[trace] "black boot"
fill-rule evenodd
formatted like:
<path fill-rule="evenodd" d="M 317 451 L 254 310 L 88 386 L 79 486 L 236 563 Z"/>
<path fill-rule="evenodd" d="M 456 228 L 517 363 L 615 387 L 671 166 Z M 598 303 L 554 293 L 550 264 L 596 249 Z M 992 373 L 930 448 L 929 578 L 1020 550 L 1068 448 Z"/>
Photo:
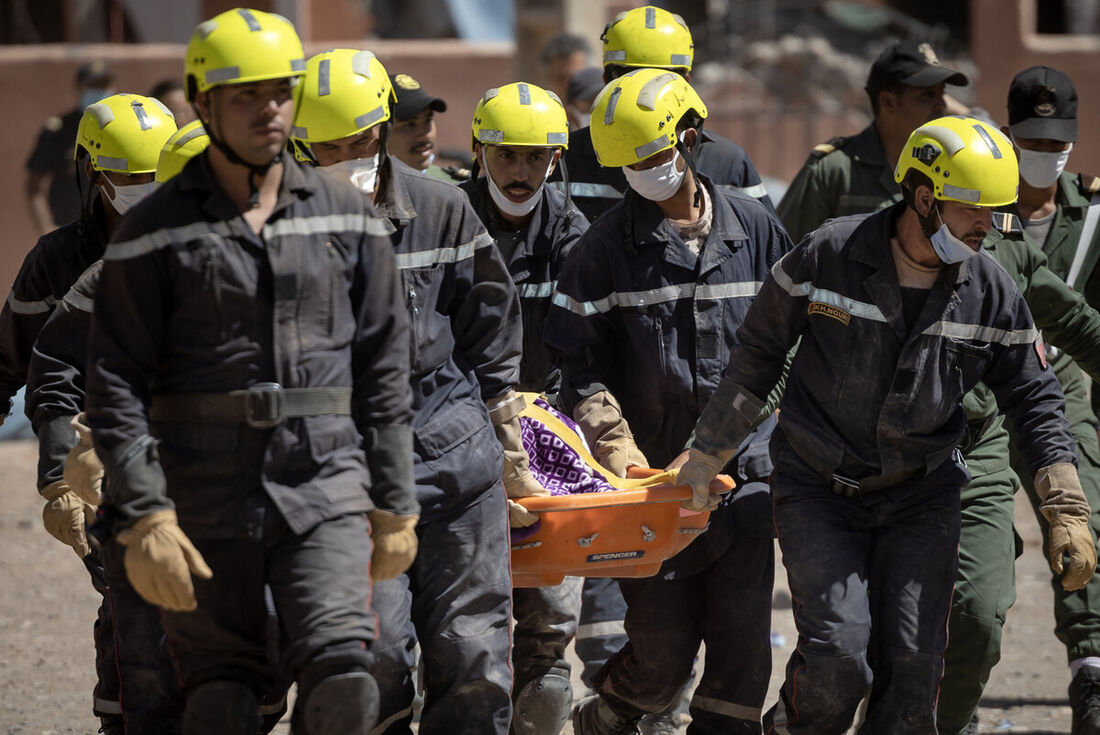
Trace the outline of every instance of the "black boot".
<path fill-rule="evenodd" d="M 1069 699 L 1073 714 L 1071 731 L 1072 735 L 1100 735 L 1100 669 L 1088 666 L 1080 668 L 1069 686 Z"/>

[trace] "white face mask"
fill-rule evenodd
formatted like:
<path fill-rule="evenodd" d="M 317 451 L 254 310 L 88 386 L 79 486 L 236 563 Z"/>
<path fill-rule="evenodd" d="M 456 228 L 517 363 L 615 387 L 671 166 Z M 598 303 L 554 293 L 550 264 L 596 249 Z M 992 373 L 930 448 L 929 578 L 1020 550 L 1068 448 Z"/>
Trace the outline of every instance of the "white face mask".
<path fill-rule="evenodd" d="M 1055 152 L 1034 151 L 1018 147 L 1019 153 L 1019 171 L 1021 176 L 1027 184 L 1038 189 L 1045 189 L 1055 184 L 1065 168 L 1073 146 L 1071 143 L 1065 151 Z"/>
<path fill-rule="evenodd" d="M 113 197 L 109 192 L 107 187 L 103 188 L 116 212 L 121 215 L 125 213 L 155 189 L 155 182 L 122 186 L 110 181 L 110 189 L 114 190 Z"/>
<path fill-rule="evenodd" d="M 686 171 L 686 166 L 681 171 L 676 165 L 680 157 L 677 150 L 673 149 L 674 155 L 668 162 L 643 170 L 636 170 L 626 166 L 622 167 L 623 172 L 630 187 L 643 197 L 654 202 L 664 201 L 674 196 L 679 189 Z"/>
<path fill-rule="evenodd" d="M 379 154 L 368 158 L 352 159 L 339 162 L 326 167 L 331 172 L 345 174 L 354 186 L 364 193 L 373 194 L 376 184 L 379 165 Z"/>
<path fill-rule="evenodd" d="M 942 218 L 937 209 L 937 215 L 941 221 L 941 226 L 930 238 L 931 243 L 937 255 L 942 262 L 949 265 L 962 262 L 976 255 L 977 251 L 971 248 L 962 240 L 954 236 Z"/>
<path fill-rule="evenodd" d="M 491 198 L 499 210 L 504 214 L 515 217 L 522 217 L 532 212 L 539 202 L 543 188 L 552 168 L 554 161 L 552 156 L 542 181 L 531 196 L 522 202 L 512 202 L 497 185 L 486 166 L 485 173 Z"/>

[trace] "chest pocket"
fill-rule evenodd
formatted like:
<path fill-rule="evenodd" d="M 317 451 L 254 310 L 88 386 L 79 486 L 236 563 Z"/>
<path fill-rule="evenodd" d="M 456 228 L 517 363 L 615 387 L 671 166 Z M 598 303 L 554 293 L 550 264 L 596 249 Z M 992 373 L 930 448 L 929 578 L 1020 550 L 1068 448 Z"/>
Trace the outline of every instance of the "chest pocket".
<path fill-rule="evenodd" d="M 345 247 L 338 239 L 332 238 L 320 243 L 313 241 L 305 242 L 297 249 L 296 272 L 292 274 L 275 274 L 277 294 L 281 297 L 291 290 L 282 285 L 290 280 L 296 283 L 297 319 L 300 343 L 304 351 L 329 349 L 350 339 L 355 324 L 348 295 L 350 280 L 349 256 Z"/>
<path fill-rule="evenodd" d="M 992 347 L 986 343 L 970 342 L 947 338 L 945 342 L 945 348 L 953 374 L 961 387 L 961 394 L 965 394 L 981 381 L 992 359 L 993 353 Z"/>
<path fill-rule="evenodd" d="M 235 241 L 213 234 L 209 234 L 183 244 L 179 256 L 182 267 L 175 270 L 174 301 L 178 306 L 173 313 L 172 336 L 185 344 L 217 346 L 225 342 L 235 323 L 247 318 L 248 306 L 243 311 L 237 308 L 241 303 L 254 301 L 256 290 L 256 264 Z"/>
<path fill-rule="evenodd" d="M 407 268 L 401 270 L 401 277 L 411 328 L 411 360 L 413 374 L 422 375 L 443 365 L 453 352 L 453 338 L 451 333 L 449 317 L 440 311 L 442 307 L 441 301 L 444 297 L 442 286 L 446 274 L 445 265 L 435 265 L 424 268 Z"/>

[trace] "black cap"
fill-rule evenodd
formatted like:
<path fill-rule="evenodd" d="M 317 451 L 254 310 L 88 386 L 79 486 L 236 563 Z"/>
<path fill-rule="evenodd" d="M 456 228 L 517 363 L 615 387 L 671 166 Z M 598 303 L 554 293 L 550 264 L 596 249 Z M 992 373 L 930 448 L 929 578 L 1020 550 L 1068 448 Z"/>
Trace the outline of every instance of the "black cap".
<path fill-rule="evenodd" d="M 603 78 L 603 69 L 598 67 L 586 67 L 575 72 L 569 81 L 566 93 L 566 102 L 581 101 L 591 101 L 598 95 L 605 85 Z"/>
<path fill-rule="evenodd" d="M 84 85 L 94 81 L 101 81 L 112 82 L 114 79 L 114 75 L 107 63 L 102 60 L 94 60 L 83 64 L 79 67 L 76 76 L 76 83 Z"/>
<path fill-rule="evenodd" d="M 408 120 L 415 117 L 426 108 L 430 106 L 433 111 L 440 113 L 445 112 L 447 108 L 445 101 L 427 94 L 418 81 L 407 74 L 400 73 L 388 75 L 397 95 L 397 101 L 394 111 L 395 120 Z"/>
<path fill-rule="evenodd" d="M 872 65 L 867 81 L 866 90 L 873 97 L 893 82 L 897 82 L 914 87 L 930 87 L 943 82 L 964 87 L 969 81 L 966 75 L 941 65 L 930 44 L 909 40 L 892 43 L 882 52 Z"/>
<path fill-rule="evenodd" d="M 1008 109 L 1009 127 L 1014 137 L 1026 139 L 1050 139 L 1065 142 L 1075 142 L 1078 136 L 1077 109 L 1077 93 L 1069 77 L 1062 72 L 1047 66 L 1033 66 L 1017 74 L 1010 85 L 1008 95 Z"/>

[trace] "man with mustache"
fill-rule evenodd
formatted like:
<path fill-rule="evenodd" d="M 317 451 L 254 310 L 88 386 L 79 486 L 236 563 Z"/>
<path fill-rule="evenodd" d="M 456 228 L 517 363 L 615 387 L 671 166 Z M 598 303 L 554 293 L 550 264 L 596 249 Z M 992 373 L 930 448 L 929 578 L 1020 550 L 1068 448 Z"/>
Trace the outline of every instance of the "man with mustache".
<path fill-rule="evenodd" d="M 588 224 L 564 194 L 544 184 L 557 165 L 569 139 L 566 112 L 557 96 L 533 84 L 519 82 L 488 90 L 475 109 L 472 126 L 473 147 L 482 176 L 460 184 L 495 242 L 519 291 L 523 324 L 523 349 L 518 390 L 545 394 L 553 402 L 560 387 L 560 375 L 543 343 L 543 327 L 557 279 Z M 551 735 L 560 731 L 569 717 L 572 703 L 571 668 L 564 651 L 575 634 L 580 604 L 581 578 L 571 577 L 553 587 L 513 588 L 514 637 L 513 734 L 518 735 Z"/>
<path fill-rule="evenodd" d="M 447 112 L 447 103 L 442 99 L 428 94 L 419 81 L 407 74 L 398 73 L 389 75 L 397 99 L 393 109 L 393 119 L 387 147 L 391 155 L 412 168 L 450 183 L 458 183 L 470 177 L 470 170 L 455 166 L 442 167 L 436 164 L 437 125 L 435 119 L 435 114 Z"/>

